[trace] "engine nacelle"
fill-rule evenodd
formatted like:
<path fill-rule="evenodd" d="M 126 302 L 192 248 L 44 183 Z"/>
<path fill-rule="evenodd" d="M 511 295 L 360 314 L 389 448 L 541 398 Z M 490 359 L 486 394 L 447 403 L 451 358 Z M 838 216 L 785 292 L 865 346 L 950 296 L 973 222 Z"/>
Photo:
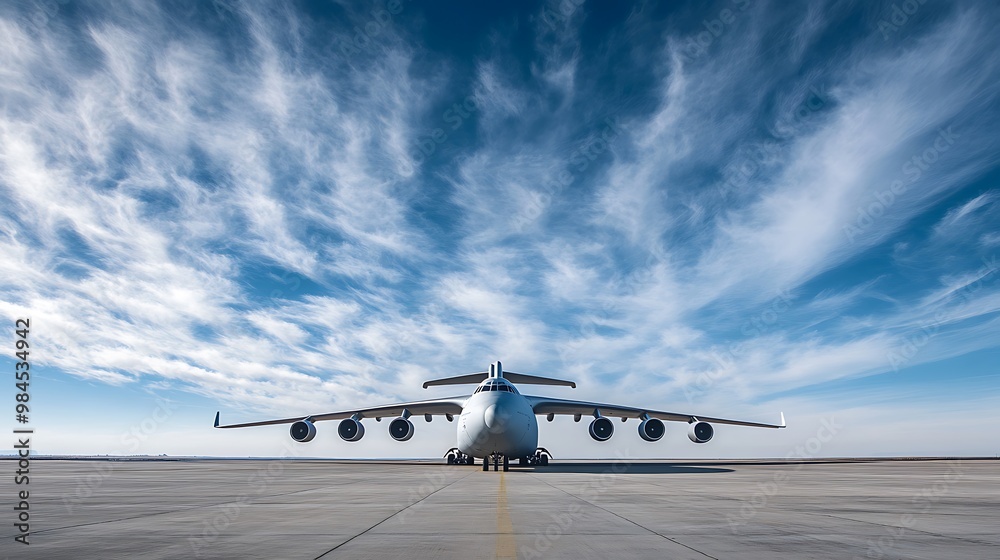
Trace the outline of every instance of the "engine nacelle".
<path fill-rule="evenodd" d="M 589 433 L 592 438 L 597 441 L 606 441 L 612 437 L 614 430 L 613 422 L 608 418 L 604 417 L 594 418 L 589 427 Z"/>
<path fill-rule="evenodd" d="M 351 442 L 358 441 L 364 436 L 365 430 L 363 424 L 358 420 L 353 418 L 349 418 L 341 421 L 338 428 L 339 435 L 343 440 Z"/>
<path fill-rule="evenodd" d="M 689 426 L 688 438 L 695 443 L 706 443 L 711 440 L 714 435 L 714 429 L 708 422 L 695 422 Z"/>
<path fill-rule="evenodd" d="M 305 443 L 310 441 L 316 436 L 316 427 L 310 420 L 302 420 L 293 423 L 290 428 L 290 435 L 293 440 L 300 443 Z"/>
<path fill-rule="evenodd" d="M 639 424 L 638 429 L 639 434 L 642 439 L 649 442 L 655 442 L 662 438 L 665 432 L 665 427 L 662 421 L 656 418 L 647 418 Z"/>
<path fill-rule="evenodd" d="M 414 425 L 407 419 L 403 417 L 398 417 L 389 423 L 389 432 L 392 438 L 397 441 L 407 441 L 414 435 Z"/>

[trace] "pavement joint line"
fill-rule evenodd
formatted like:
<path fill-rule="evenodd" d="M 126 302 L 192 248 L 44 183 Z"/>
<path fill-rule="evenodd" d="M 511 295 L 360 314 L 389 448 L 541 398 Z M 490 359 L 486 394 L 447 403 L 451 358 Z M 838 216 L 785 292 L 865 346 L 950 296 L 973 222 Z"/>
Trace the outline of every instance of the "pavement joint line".
<path fill-rule="evenodd" d="M 641 478 L 635 478 L 630 480 L 668 490 L 674 494 L 678 494 L 682 493 L 693 498 L 699 498 L 720 499 L 732 501 L 743 502 L 743 499 L 721 494 L 708 494 L 692 491 L 683 490 L 670 485 L 660 484 Z M 696 510 L 702 512 L 717 513 L 709 507 L 694 507 L 689 504 L 685 504 L 684 507 L 687 510 Z M 624 472 L 623 475 L 630 473 Z"/>
<path fill-rule="evenodd" d="M 797 511 L 793 509 L 786 509 L 775 506 L 774 509 L 783 509 L 791 513 L 806 515 L 816 515 L 834 518 L 847 521 L 895 529 L 901 528 L 896 526 L 877 522 L 838 516 L 833 514 L 821 513 L 816 513 L 808 511 Z M 990 542 L 982 541 L 971 538 L 965 538 L 937 533 L 924 530 L 909 528 L 904 528 L 908 530 L 932 536 L 970 542 L 984 545 L 995 546 L 995 544 Z M 721 494 L 714 494 L 709 497 L 729 500 L 744 501 L 743 499 Z M 661 488 L 668 488 L 668 486 L 643 479 L 638 479 L 635 481 Z M 703 496 L 703 495 L 691 492 L 688 492 L 689 495 L 696 496 Z M 676 492 L 678 489 L 670 489 Z"/>
<path fill-rule="evenodd" d="M 883 527 L 896 529 L 901 527 L 893 525 L 851 518 L 825 513 L 818 513 L 807 511 L 798 511 L 781 507 L 776 505 L 773 509 L 778 510 L 782 510 L 792 513 L 804 515 L 816 515 L 830 517 L 847 521 Z M 924 530 L 909 528 L 904 529 L 932 536 L 970 542 L 987 545 L 994 546 L 994 543 L 932 532 Z M 641 483 L 655 486 L 659 488 L 671 488 L 671 491 L 676 492 L 679 490 L 665 485 L 639 478 L 635 480 Z M 722 494 L 713 494 L 708 497 L 729 500 L 734 500 L 742 502 L 746 500 Z M 705 496 L 705 495 L 692 492 L 687 492 L 688 495 L 695 496 Z M 699 508 L 700 512 L 706 510 Z"/>
<path fill-rule="evenodd" d="M 473 475 L 477 471 L 474 471 L 443 486 L 431 492 L 417 501 L 407 505 L 359 533 L 344 541 L 316 557 L 314 560 L 318 560 L 359 537 L 369 532 L 385 522 L 406 510 L 422 502 L 431 496 Z"/>
<path fill-rule="evenodd" d="M 239 503 L 241 500 L 229 500 L 222 502 L 189 507 L 128 517 L 83 523 L 43 529 L 37 530 L 33 530 L 31 534 L 48 533 L 68 529 L 126 521 L 168 514 L 186 512 L 200 509 L 216 507 L 234 503 Z M 288 492 L 257 496 L 253 500 L 278 497 L 307 492 L 314 492 L 318 488 L 310 488 Z M 321 487 L 322 489 L 331 488 L 343 485 L 341 484 L 334 484 Z M 16 535 L 8 535 L 1 538 L 12 538 Z"/>
<path fill-rule="evenodd" d="M 535 476 L 539 480 L 545 484 L 555 489 L 596 508 L 611 514 L 648 532 L 659 536 L 678 545 L 682 546 L 686 548 L 713 560 L 719 560 L 719 559 L 690 546 L 685 544 L 642 525 L 632 520 L 620 515 L 615 512 L 559 488 Z"/>
<path fill-rule="evenodd" d="M 965 541 L 992 546 L 996 546 L 996 543 L 994 543 L 951 535 L 947 535 L 908 527 L 903 527 L 870 521 L 856 519 L 830 514 L 813 514 L 826 517 L 830 517 L 847 521 L 871 525 L 893 529 L 903 529 L 907 531 L 911 531 L 941 538 L 952 539 L 961 541 Z"/>

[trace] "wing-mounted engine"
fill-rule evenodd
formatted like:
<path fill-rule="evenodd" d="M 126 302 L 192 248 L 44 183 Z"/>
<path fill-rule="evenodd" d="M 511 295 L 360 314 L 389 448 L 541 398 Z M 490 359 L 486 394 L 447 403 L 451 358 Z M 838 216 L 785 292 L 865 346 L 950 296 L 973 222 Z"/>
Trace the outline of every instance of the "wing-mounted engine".
<path fill-rule="evenodd" d="M 614 432 L 614 425 L 610 419 L 601 415 L 598 409 L 594 411 L 595 418 L 591 423 L 589 427 L 589 433 L 592 438 L 593 439 L 600 442 L 606 441 L 611 438 Z"/>
<path fill-rule="evenodd" d="M 338 433 L 341 438 L 346 441 L 352 442 L 360 440 L 364 436 L 365 430 L 357 414 L 351 418 L 348 418 L 341 421 L 338 427 Z"/>
<path fill-rule="evenodd" d="M 308 418 L 293 423 L 290 428 L 290 435 L 293 440 L 300 443 L 305 443 L 310 441 L 316 436 L 316 428 L 312 421 Z"/>
<path fill-rule="evenodd" d="M 407 441 L 412 438 L 415 431 L 413 423 L 408 419 L 411 415 L 409 411 L 404 408 L 402 416 L 396 418 L 389 423 L 389 432 L 391 437 L 397 441 Z"/>
<path fill-rule="evenodd" d="M 714 435 L 714 428 L 708 422 L 696 421 L 689 426 L 688 436 L 691 441 L 695 443 L 706 443 L 712 439 Z"/>
<path fill-rule="evenodd" d="M 592 438 L 597 441 L 607 441 L 613 434 L 614 429 L 613 424 L 610 419 L 602 417 L 592 421 L 589 427 L 589 433 Z"/>
<path fill-rule="evenodd" d="M 646 414 L 643 414 L 641 422 L 638 427 L 638 433 L 643 440 L 650 442 L 655 442 L 662 438 L 665 432 L 665 427 L 663 422 L 659 419 L 650 417 Z"/>

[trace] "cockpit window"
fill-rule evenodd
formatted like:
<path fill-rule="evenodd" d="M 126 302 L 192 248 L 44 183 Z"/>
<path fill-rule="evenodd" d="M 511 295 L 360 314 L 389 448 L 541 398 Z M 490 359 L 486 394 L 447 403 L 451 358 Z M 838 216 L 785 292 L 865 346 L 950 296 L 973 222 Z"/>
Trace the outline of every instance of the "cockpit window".
<path fill-rule="evenodd" d="M 481 392 L 492 391 L 500 391 L 518 394 L 518 391 L 512 386 L 506 383 L 496 381 L 487 383 L 476 388 L 474 394 Z"/>

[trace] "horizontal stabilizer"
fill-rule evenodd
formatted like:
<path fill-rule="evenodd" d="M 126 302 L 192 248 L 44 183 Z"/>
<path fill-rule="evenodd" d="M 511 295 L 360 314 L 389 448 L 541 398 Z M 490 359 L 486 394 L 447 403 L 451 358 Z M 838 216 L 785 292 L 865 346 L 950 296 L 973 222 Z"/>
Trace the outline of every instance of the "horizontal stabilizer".
<path fill-rule="evenodd" d="M 543 377 L 530 375 L 510 372 L 503 372 L 504 378 L 513 383 L 518 384 L 550 385 L 561 386 L 568 386 L 576 389 L 576 383 L 572 381 Z"/>
<path fill-rule="evenodd" d="M 432 386 L 452 385 L 465 384 L 478 384 L 488 377 L 488 372 L 481 372 L 477 373 L 469 374 L 458 376 L 427 381 L 423 383 L 423 389 Z"/>
<path fill-rule="evenodd" d="M 530 375 L 503 371 L 501 377 L 515 384 L 525 384 L 548 385 L 576 387 L 576 383 L 572 381 Z M 489 371 L 427 381 L 422 384 L 424 388 L 432 386 L 468 384 L 478 384 L 489 377 Z"/>

